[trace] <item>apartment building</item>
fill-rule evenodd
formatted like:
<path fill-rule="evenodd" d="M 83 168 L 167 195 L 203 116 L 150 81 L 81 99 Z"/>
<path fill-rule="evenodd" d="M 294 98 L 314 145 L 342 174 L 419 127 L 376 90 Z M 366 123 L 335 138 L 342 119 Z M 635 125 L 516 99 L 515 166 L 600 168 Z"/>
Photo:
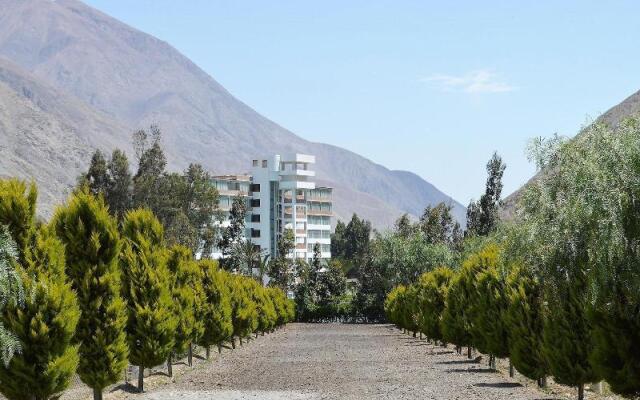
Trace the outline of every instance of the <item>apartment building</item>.
<path fill-rule="evenodd" d="M 287 256 L 310 260 L 313 256 L 313 246 L 319 244 L 322 258 L 327 259 L 331 257 L 330 248 L 331 219 L 332 215 L 332 188 L 316 186 L 313 168 L 316 156 L 301 154 L 290 155 L 276 155 L 253 159 L 250 175 L 230 175 L 214 177 L 212 183 L 220 193 L 220 208 L 224 215 L 222 226 L 228 226 L 228 214 L 235 196 L 240 195 L 247 200 L 246 238 L 259 247 L 263 255 L 276 256 L 276 244 L 283 232 L 288 229 L 293 230 L 295 238 L 295 249 Z M 217 249 L 212 256 L 219 259 L 222 255 Z"/>

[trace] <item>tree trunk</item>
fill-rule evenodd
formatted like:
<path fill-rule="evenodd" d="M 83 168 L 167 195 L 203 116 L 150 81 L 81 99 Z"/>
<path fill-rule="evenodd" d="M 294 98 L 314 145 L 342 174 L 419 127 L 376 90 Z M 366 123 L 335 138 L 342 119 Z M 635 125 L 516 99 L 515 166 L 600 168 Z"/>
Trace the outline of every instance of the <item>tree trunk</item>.
<path fill-rule="evenodd" d="M 240 346 L 243 346 L 243 338 L 241 337 L 239 337 L 239 340 Z"/>
<path fill-rule="evenodd" d="M 512 379 L 513 378 L 515 374 L 514 367 L 510 359 L 509 360 L 509 375 Z"/>
<path fill-rule="evenodd" d="M 231 340 L 232 345 L 232 349 L 235 349 L 236 347 L 235 337 L 232 337 Z"/>
<path fill-rule="evenodd" d="M 219 343 L 217 346 L 219 354 L 221 354 L 222 351 L 222 347 Z"/>
<path fill-rule="evenodd" d="M 468 359 L 471 359 L 472 357 L 472 350 L 471 346 L 468 346 L 467 355 Z"/>
<path fill-rule="evenodd" d="M 189 367 L 192 367 L 192 360 L 193 354 L 192 343 L 189 344 L 188 353 L 188 363 Z"/>
<path fill-rule="evenodd" d="M 172 354 L 169 354 L 167 361 L 167 366 L 168 376 L 171 377 L 172 377 Z"/>
<path fill-rule="evenodd" d="M 206 348 L 206 359 L 208 360 L 210 357 L 210 346 L 207 345 Z"/>
<path fill-rule="evenodd" d="M 539 378 L 538 381 L 538 386 L 541 388 L 545 388 L 547 386 L 547 382 L 546 375 L 545 377 Z"/>
<path fill-rule="evenodd" d="M 420 332 L 419 337 L 420 340 L 424 339 L 423 338 L 423 334 L 424 333 Z"/>
<path fill-rule="evenodd" d="M 416 338 L 417 336 L 417 335 L 416 331 L 413 331 L 413 337 Z"/>
<path fill-rule="evenodd" d="M 584 400 L 584 384 L 580 384 L 578 387 L 578 400 Z"/>
<path fill-rule="evenodd" d="M 102 400 L 102 390 L 97 388 L 93 388 L 93 399 L 96 400 Z"/>
<path fill-rule="evenodd" d="M 144 391 L 144 367 L 140 366 L 138 368 L 138 389 L 139 393 L 143 393 Z"/>

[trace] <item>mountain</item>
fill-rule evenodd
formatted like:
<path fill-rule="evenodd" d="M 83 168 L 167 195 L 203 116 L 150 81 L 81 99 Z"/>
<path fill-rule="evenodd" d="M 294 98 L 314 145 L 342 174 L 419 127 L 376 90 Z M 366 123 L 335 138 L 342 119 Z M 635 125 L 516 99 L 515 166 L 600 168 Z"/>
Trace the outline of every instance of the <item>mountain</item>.
<path fill-rule="evenodd" d="M 633 94 L 601 115 L 596 120 L 596 122 L 602 122 L 612 127 L 616 126 L 626 118 L 634 116 L 636 117 L 640 117 L 640 91 L 638 91 Z M 511 219 L 515 217 L 515 212 L 518 202 L 522 196 L 525 189 L 529 183 L 536 180 L 542 172 L 538 172 L 524 185 L 506 198 L 504 201 L 502 212 L 502 218 Z"/>
<path fill-rule="evenodd" d="M 393 171 L 339 147 L 307 141 L 262 116 L 236 98 L 211 77 L 167 43 L 132 28 L 80 2 L 73 0 L 0 0 L 0 71 L 0 104 L 8 105 L 0 111 L 1 150 L 0 173 L 36 179 L 46 196 L 41 200 L 49 213 L 52 205 L 61 201 L 77 175 L 87 164 L 94 146 L 109 152 L 117 146 L 131 154 L 130 132 L 156 122 L 161 128 L 170 169 L 184 169 L 190 162 L 199 162 L 216 174 L 245 172 L 254 156 L 277 152 L 296 152 L 316 154 L 318 179 L 336 188 L 335 209 L 338 218 L 347 219 L 353 211 L 374 222 L 378 227 L 389 226 L 403 211 L 418 216 L 426 205 L 444 201 L 453 205 L 455 216 L 464 221 L 464 207 L 418 176 L 405 171 Z"/>

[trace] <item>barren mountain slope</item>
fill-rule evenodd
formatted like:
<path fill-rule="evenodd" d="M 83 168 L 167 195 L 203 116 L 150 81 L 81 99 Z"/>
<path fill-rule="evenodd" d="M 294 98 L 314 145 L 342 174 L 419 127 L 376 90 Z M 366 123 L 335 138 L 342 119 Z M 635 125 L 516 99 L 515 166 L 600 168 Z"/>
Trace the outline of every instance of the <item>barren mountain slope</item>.
<path fill-rule="evenodd" d="M 0 0 L 0 57 L 7 58 L 43 81 L 84 103 L 89 108 L 124 127 L 124 134 L 114 138 L 113 145 L 129 149 L 128 132 L 154 122 L 161 126 L 171 168 L 183 168 L 190 162 L 199 162 L 217 173 L 245 171 L 252 157 L 273 152 L 298 151 L 317 155 L 318 176 L 345 190 L 337 198 L 336 208 L 340 217 L 346 217 L 354 211 L 374 220 L 392 221 L 403 211 L 418 215 L 426 205 L 441 201 L 452 202 L 458 216 L 464 215 L 464 208 L 421 178 L 403 172 L 391 171 L 349 151 L 333 146 L 308 142 L 260 115 L 233 96 L 212 78 L 167 43 L 136 30 L 94 9 L 74 0 Z M 363 193 L 380 200 L 362 204 Z M 82 134 L 99 136 L 110 134 L 86 131 Z M 86 138 L 90 142 L 100 142 L 97 138 Z"/>

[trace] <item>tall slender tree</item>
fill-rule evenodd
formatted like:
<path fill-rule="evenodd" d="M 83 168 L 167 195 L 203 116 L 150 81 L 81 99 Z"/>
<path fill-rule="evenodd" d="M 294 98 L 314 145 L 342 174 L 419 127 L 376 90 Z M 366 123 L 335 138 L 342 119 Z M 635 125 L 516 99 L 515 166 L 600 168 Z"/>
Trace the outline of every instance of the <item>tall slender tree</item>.
<path fill-rule="evenodd" d="M 496 230 L 499 220 L 499 209 L 501 205 L 501 195 L 503 187 L 502 179 L 506 166 L 499 155 L 494 152 L 486 167 L 488 175 L 486 185 L 485 192 L 476 203 L 472 200 L 467 209 L 467 233 L 473 235 L 486 236 Z"/>
<path fill-rule="evenodd" d="M 224 341 L 231 339 L 234 333 L 234 327 L 232 317 L 232 301 L 229 286 L 231 282 L 232 278 L 218 268 L 217 260 L 201 260 L 197 262 L 201 273 L 202 285 L 205 297 L 203 312 L 204 329 L 203 334 L 199 339 L 198 343 L 206 348 L 208 356 L 210 346 L 217 345 L 220 352 L 221 346 Z"/>
<path fill-rule="evenodd" d="M 66 272 L 78 297 L 81 314 L 74 340 L 79 344 L 80 359 L 78 373 L 82 381 L 94 390 L 94 400 L 100 400 L 105 387 L 119 380 L 127 364 L 128 351 L 125 334 L 126 316 L 125 304 L 120 296 L 120 277 L 118 269 L 118 257 L 120 250 L 120 239 L 115 220 L 110 216 L 102 199 L 96 198 L 85 190 L 74 194 L 64 207 L 59 208 L 55 214 L 52 223 L 53 228 L 65 247 L 67 263 Z"/>
<path fill-rule="evenodd" d="M 144 369 L 155 366 L 167 360 L 175 345 L 175 333 L 177 322 L 170 290 L 170 273 L 167 268 L 165 251 L 163 247 L 163 226 L 150 210 L 139 209 L 127 212 L 123 224 L 123 235 L 126 241 L 122 256 L 123 296 L 127 304 L 128 316 L 126 329 L 130 352 L 129 359 L 132 364 L 138 366 L 138 390 L 144 392 Z"/>

